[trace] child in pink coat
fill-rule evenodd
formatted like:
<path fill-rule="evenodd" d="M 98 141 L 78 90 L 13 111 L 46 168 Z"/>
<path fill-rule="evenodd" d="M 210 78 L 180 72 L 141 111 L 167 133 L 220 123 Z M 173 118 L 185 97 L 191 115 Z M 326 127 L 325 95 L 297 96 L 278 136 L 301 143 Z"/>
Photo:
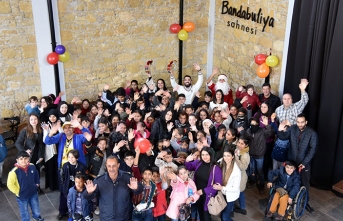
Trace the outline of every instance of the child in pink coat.
<path fill-rule="evenodd" d="M 166 215 L 172 219 L 172 221 L 176 220 L 175 221 L 179 220 L 179 206 L 184 203 L 188 204 L 193 203 L 194 203 L 199 199 L 199 195 L 197 193 L 197 189 L 195 184 L 193 180 L 189 178 L 188 174 L 188 170 L 183 166 L 179 166 L 177 171 L 178 175 L 178 176 L 172 172 L 168 172 L 167 177 L 171 180 L 170 184 L 173 188 L 172 192 L 170 196 L 170 203 L 167 210 Z"/>

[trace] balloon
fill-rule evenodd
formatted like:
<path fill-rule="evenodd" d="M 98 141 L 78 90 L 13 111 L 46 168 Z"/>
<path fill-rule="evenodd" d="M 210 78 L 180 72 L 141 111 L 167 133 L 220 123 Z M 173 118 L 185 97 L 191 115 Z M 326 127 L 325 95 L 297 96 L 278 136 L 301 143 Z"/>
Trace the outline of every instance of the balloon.
<path fill-rule="evenodd" d="M 64 46 L 62 45 L 57 45 L 55 48 L 55 52 L 58 54 L 64 54 L 66 50 Z"/>
<path fill-rule="evenodd" d="M 47 62 L 52 65 L 54 65 L 58 63 L 59 57 L 57 53 L 55 52 L 50 53 L 47 57 Z"/>
<path fill-rule="evenodd" d="M 145 153 L 150 149 L 151 145 L 150 141 L 147 139 L 143 138 L 139 138 L 135 140 L 134 144 L 134 148 L 135 148 L 139 147 L 140 149 L 140 153 Z"/>
<path fill-rule="evenodd" d="M 278 59 L 275 55 L 271 55 L 267 57 L 266 60 L 266 64 L 270 67 L 275 67 L 278 63 Z"/>
<path fill-rule="evenodd" d="M 181 26 L 178 24 L 173 24 L 171 25 L 170 26 L 170 32 L 176 34 L 181 30 Z"/>
<path fill-rule="evenodd" d="M 261 65 L 261 64 L 265 63 L 267 56 L 264 54 L 259 54 L 255 56 L 255 62 L 257 65 Z"/>
<path fill-rule="evenodd" d="M 259 65 L 256 71 L 256 73 L 260 78 L 264 78 L 268 76 L 270 71 L 270 70 L 269 66 L 265 63 L 262 63 L 264 64 Z"/>
<path fill-rule="evenodd" d="M 187 22 L 183 25 L 183 29 L 187 31 L 188 32 L 192 32 L 195 28 L 195 24 L 192 22 Z"/>
<path fill-rule="evenodd" d="M 178 38 L 183 41 L 188 39 L 188 34 L 186 30 L 182 29 L 181 29 L 178 34 Z"/>
<path fill-rule="evenodd" d="M 59 59 L 59 61 L 63 62 L 67 62 L 70 58 L 70 56 L 69 51 L 68 53 L 67 51 L 63 54 L 58 55 Z"/>

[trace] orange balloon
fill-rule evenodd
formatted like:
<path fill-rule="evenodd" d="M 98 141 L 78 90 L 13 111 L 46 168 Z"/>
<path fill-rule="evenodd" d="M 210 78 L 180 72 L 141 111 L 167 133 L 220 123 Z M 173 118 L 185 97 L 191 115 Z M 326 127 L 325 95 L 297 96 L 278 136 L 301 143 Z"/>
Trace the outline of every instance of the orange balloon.
<path fill-rule="evenodd" d="M 187 22 L 183 25 L 183 29 L 187 31 L 188 32 L 192 32 L 195 28 L 195 24 L 192 22 Z"/>
<path fill-rule="evenodd" d="M 269 66 L 265 63 L 264 63 L 260 65 L 259 65 L 256 71 L 256 74 L 261 78 L 265 78 L 269 75 L 270 71 L 270 70 Z"/>

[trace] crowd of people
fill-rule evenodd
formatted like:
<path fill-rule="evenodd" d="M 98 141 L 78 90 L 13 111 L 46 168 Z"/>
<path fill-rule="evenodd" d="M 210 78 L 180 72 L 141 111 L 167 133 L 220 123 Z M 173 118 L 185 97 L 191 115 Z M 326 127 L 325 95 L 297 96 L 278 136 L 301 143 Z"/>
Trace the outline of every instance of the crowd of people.
<path fill-rule="evenodd" d="M 154 79 L 149 68 L 146 68 L 147 78 L 145 83 L 132 80 L 125 87 L 111 88 L 106 84 L 95 102 L 74 97 L 70 103 L 61 100 L 63 92 L 56 97 L 52 94 L 42 97 L 39 102 L 37 97 L 31 97 L 25 108 L 29 114 L 27 125 L 20 133 L 15 143 L 18 153 L 15 168 L 8 174 L 7 187 L 16 195 L 22 220 L 30 220 L 28 205 L 32 208 L 33 220 L 44 220 L 40 215 L 37 188 L 41 193 L 39 177 L 43 164 L 45 169 L 45 188 L 60 191 L 59 220 L 67 216 L 72 220 L 93 220 L 93 215 L 99 215 L 102 221 L 113 220 L 154 220 L 163 221 L 168 217 L 172 220 L 212 220 L 208 205 L 209 199 L 221 191 L 227 202 L 227 206 L 221 213 L 222 221 L 231 220 L 235 213 L 247 214 L 244 189 L 256 187 L 261 195 L 270 186 L 275 177 L 279 177 L 276 185 L 287 192 L 276 196 L 266 218 L 278 220 L 283 220 L 285 204 L 290 203 L 301 184 L 309 188 L 311 161 L 315 153 L 317 144 L 317 134 L 307 124 L 306 116 L 302 112 L 309 99 L 305 90 L 308 84 L 307 79 L 302 79 L 299 85 L 302 99 L 294 104 L 291 94 L 283 94 L 282 103 L 279 98 L 271 93 L 271 85 L 265 82 L 262 86 L 263 94 L 257 95 L 253 85 L 240 86 L 235 93 L 235 100 L 226 74 L 219 74 L 217 67 L 205 82 L 209 89 L 202 97 L 199 90 L 203 84 L 204 77 L 198 64 L 194 64 L 194 70 L 198 72 L 197 82 L 193 85 L 193 79 L 187 75 L 183 77 L 183 86 L 176 83 L 174 75 L 170 70 L 170 81 L 172 88 L 167 88 L 164 79 Z M 277 142 L 290 146 L 285 160 L 279 160 L 274 147 Z M 308 203 L 306 210 L 313 212 L 313 208 Z M 147 139 L 148 148 L 142 146 Z M 234 206 L 234 201 L 238 201 L 239 207 Z M 217 77 L 217 83 L 213 82 L 213 77 Z M 295 172 L 299 167 L 301 173 Z"/>

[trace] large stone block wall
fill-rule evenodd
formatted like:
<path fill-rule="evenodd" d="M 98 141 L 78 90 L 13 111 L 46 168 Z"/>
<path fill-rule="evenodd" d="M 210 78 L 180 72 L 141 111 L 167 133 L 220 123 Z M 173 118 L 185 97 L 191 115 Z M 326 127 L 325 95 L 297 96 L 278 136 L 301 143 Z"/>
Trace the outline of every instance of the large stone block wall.
<path fill-rule="evenodd" d="M 158 0 L 129 0 L 107 1 L 76 0 L 72 1 L 64 0 L 58 0 L 58 6 L 62 41 L 71 55 L 71 59 L 65 65 L 66 89 L 67 99 L 71 99 L 75 95 L 85 98 L 95 98 L 98 91 L 102 89 L 105 84 L 110 84 L 110 88 L 113 89 L 121 86 L 125 86 L 126 82 L 136 78 L 141 86 L 145 81 L 147 76 L 143 69 L 148 60 L 153 60 L 152 71 L 154 79 L 164 78 L 170 86 L 169 76 L 166 71 L 167 65 L 171 60 L 178 60 L 178 36 L 169 32 L 169 25 L 179 22 L 179 0 L 168 1 Z M 197 73 L 192 71 L 192 63 L 199 62 L 203 67 L 206 62 L 208 13 L 208 3 L 200 0 L 184 2 L 184 21 L 193 21 L 197 26 L 195 31 L 189 34 L 188 40 L 184 42 L 183 75 L 190 74 L 196 78 Z"/>
<path fill-rule="evenodd" d="M 261 24 L 231 15 L 227 14 L 222 14 L 222 6 L 223 0 L 216 1 L 216 12 L 214 60 L 214 66 L 220 67 L 220 72 L 227 74 L 233 90 L 237 89 L 239 85 L 253 84 L 258 92 L 261 92 L 261 86 L 265 81 L 265 79 L 259 78 L 256 74 L 257 66 L 254 61 L 254 56 L 260 53 L 266 53 L 272 48 L 272 54 L 279 58 L 279 64 L 273 68 L 270 77 L 270 82 L 273 94 L 278 94 L 281 71 L 281 66 L 284 42 L 288 5 L 288 0 L 271 1 L 265 0 L 250 1 L 252 0 L 230 0 L 228 6 L 239 9 L 242 4 L 242 10 L 246 10 L 249 6 L 249 12 L 258 12 L 261 7 L 264 19 L 274 17 L 274 28 L 267 25 L 263 33 L 263 19 Z M 242 24 L 245 28 L 243 32 L 242 28 Z M 234 27 L 231 26 L 233 21 Z M 246 27 L 249 27 L 248 32 Z M 236 26 L 238 22 L 239 26 Z"/>
<path fill-rule="evenodd" d="M 41 96 L 40 76 L 39 73 L 37 55 L 37 50 L 31 2 L 30 0 L 5 0 L 0 2 L 0 69 L 1 67 L 0 76 L 1 81 L 0 88 L 0 117 L 7 117 L 15 115 L 13 114 L 19 115 L 28 99 L 31 95 Z"/>

